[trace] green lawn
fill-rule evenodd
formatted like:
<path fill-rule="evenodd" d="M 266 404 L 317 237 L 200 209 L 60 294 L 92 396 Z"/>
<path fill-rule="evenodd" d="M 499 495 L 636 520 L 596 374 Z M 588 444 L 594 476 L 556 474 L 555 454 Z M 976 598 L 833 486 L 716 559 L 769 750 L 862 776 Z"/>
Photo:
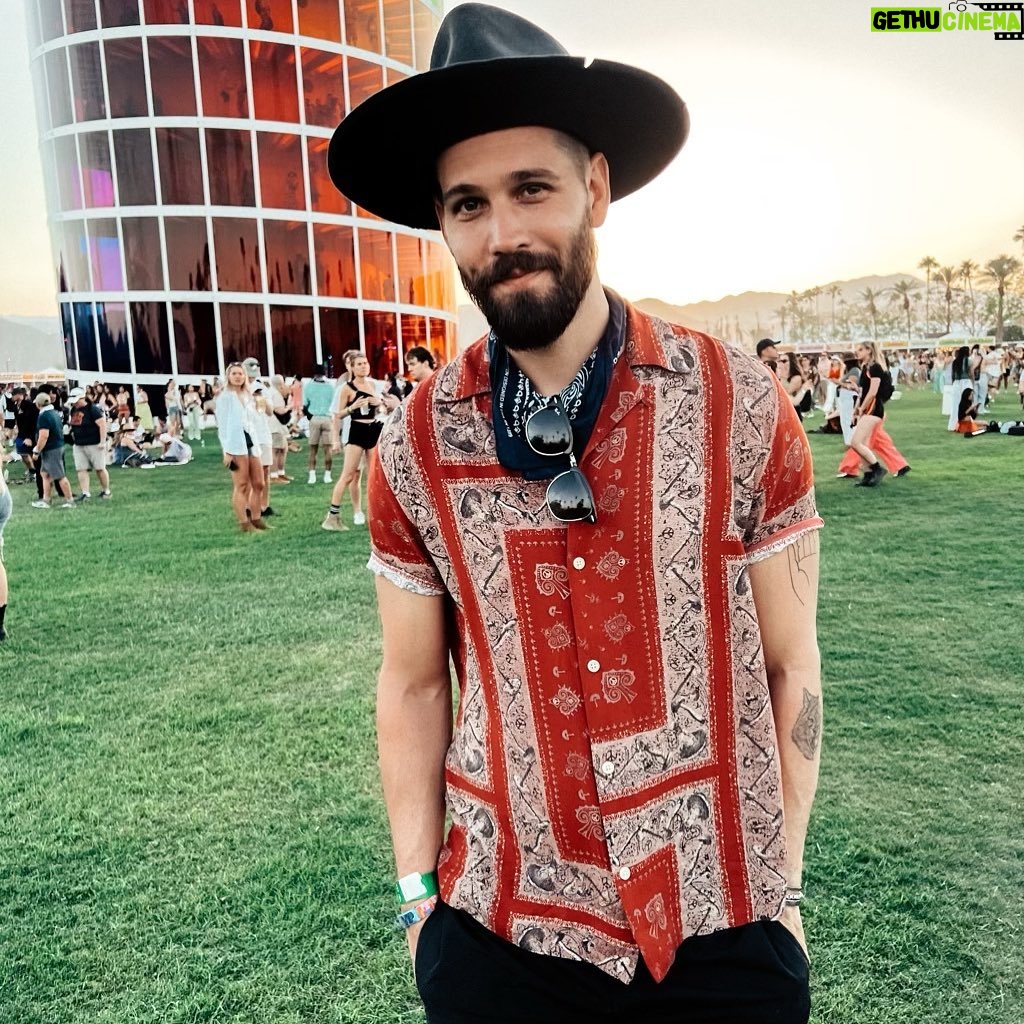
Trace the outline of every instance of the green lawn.
<path fill-rule="evenodd" d="M 372 708 L 379 644 L 364 528 L 340 536 L 319 530 L 330 486 L 304 484 L 304 454 L 289 456 L 296 483 L 273 491 L 274 533 L 241 535 L 231 523 L 226 476 L 213 441 L 189 468 L 113 472 L 114 501 L 69 510 L 33 511 L 28 488 L 14 486 L 15 514 L 5 533 L 10 579 L 9 640 L 0 651 L 0 1022 L 14 1024 L 225 1022 L 410 1022 L 421 1020 L 402 939 L 390 930 L 392 866 L 375 767 Z M 917 392 L 892 405 L 891 431 L 914 470 L 869 491 L 833 479 L 840 452 L 836 438 L 812 435 L 824 519 L 820 631 L 827 699 L 823 771 L 807 854 L 805 923 L 813 952 L 815 1021 L 872 1024 L 1019 1022 L 1024 1014 L 1022 935 L 1024 876 L 1020 784 L 1024 753 L 1022 610 L 1019 525 L 1024 504 L 1024 438 L 948 436 L 931 393 Z M 1007 396 L 992 415 L 1009 417 L 1017 402 Z"/>

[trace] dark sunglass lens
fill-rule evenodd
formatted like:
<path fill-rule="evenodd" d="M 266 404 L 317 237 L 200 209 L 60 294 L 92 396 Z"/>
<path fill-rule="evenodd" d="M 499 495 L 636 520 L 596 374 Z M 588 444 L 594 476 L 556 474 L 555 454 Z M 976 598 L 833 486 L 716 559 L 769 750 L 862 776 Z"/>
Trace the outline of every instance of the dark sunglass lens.
<path fill-rule="evenodd" d="M 529 445 L 536 453 L 545 456 L 561 456 L 571 451 L 573 439 L 571 424 L 562 406 L 554 405 L 538 410 L 529 417 L 526 424 L 526 437 Z"/>
<path fill-rule="evenodd" d="M 595 504 L 588 482 L 579 469 L 573 468 L 554 478 L 549 484 L 546 495 L 548 507 L 555 518 L 563 522 L 596 521 Z"/>

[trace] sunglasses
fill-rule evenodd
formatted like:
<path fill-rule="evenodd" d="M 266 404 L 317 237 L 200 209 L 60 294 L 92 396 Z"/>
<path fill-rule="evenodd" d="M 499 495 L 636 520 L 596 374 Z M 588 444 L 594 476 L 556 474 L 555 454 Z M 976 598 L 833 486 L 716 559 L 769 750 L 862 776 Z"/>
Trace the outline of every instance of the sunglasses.
<path fill-rule="evenodd" d="M 574 439 L 571 422 L 560 399 L 557 395 L 545 405 L 533 411 L 526 420 L 524 430 L 526 440 L 530 448 L 540 456 L 558 458 L 569 456 L 570 468 L 552 479 L 547 487 L 546 500 L 548 508 L 554 518 L 564 523 L 583 522 L 596 523 L 596 504 L 589 483 L 578 466 L 573 451 Z"/>

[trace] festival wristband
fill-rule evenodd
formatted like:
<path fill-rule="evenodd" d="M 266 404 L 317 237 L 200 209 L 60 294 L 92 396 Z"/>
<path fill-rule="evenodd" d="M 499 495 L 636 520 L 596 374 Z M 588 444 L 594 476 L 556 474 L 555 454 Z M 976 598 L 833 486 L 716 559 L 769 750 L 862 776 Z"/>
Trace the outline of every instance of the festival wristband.
<path fill-rule="evenodd" d="M 788 907 L 799 907 L 804 897 L 804 892 L 802 887 L 787 887 L 785 891 L 784 905 Z"/>
<path fill-rule="evenodd" d="M 438 897 L 434 895 L 427 900 L 403 912 L 396 915 L 396 926 L 402 929 L 407 929 L 426 919 L 435 909 Z"/>
<path fill-rule="evenodd" d="M 406 903 L 438 895 L 437 877 L 435 872 L 425 873 L 413 872 L 398 880 L 395 887 L 395 894 L 399 903 Z"/>

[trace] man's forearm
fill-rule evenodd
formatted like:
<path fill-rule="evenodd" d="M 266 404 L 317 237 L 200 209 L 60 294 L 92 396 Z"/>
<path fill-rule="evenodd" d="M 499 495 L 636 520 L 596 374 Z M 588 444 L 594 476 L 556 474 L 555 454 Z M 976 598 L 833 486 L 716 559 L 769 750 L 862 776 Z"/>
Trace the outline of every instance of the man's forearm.
<path fill-rule="evenodd" d="M 777 737 L 782 780 L 787 850 L 786 873 L 788 886 L 799 887 L 802 879 L 803 854 L 810 814 L 818 782 L 822 720 L 822 697 L 819 666 L 809 663 L 805 665 L 788 667 L 769 680 Z"/>
<path fill-rule="evenodd" d="M 452 734 L 452 710 L 451 683 L 447 675 L 428 686 L 418 684 L 414 687 L 382 670 L 379 682 L 377 700 L 378 750 L 384 796 L 391 828 L 398 878 L 412 872 L 429 872 L 435 869 L 444 834 L 445 809 L 444 790 L 444 763 Z"/>

